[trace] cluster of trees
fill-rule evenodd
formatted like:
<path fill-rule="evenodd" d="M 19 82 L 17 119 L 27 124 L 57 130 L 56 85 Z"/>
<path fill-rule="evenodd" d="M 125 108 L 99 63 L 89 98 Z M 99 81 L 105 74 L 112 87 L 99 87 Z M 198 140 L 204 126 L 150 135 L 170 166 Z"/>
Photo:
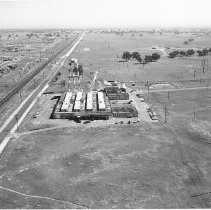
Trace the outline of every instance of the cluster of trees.
<path fill-rule="evenodd" d="M 203 50 L 199 50 L 195 51 L 193 49 L 189 49 L 185 51 L 181 51 L 175 50 L 177 51 L 170 52 L 168 57 L 171 58 L 180 57 L 184 57 L 184 56 L 188 57 L 193 55 L 196 54 L 199 56 L 204 56 L 208 55 L 209 52 L 211 52 L 211 48 L 208 49 L 204 48 Z"/>
<path fill-rule="evenodd" d="M 39 35 L 35 33 L 31 32 L 33 33 L 26 34 L 26 36 L 29 40 L 30 39 L 34 36 L 35 38 L 39 38 Z"/>
<path fill-rule="evenodd" d="M 139 52 L 133 52 L 131 53 L 127 51 L 125 51 L 122 56 L 122 60 L 123 59 L 127 61 L 131 59 L 136 59 L 139 63 L 144 64 L 151 62 L 154 62 L 160 59 L 161 56 L 157 53 L 153 53 L 152 55 L 146 55 L 144 56 L 146 57 L 142 58 Z"/>
<path fill-rule="evenodd" d="M 194 39 L 193 38 L 189 38 L 188 41 L 184 41 L 184 44 L 189 44 L 189 43 L 194 41 Z"/>

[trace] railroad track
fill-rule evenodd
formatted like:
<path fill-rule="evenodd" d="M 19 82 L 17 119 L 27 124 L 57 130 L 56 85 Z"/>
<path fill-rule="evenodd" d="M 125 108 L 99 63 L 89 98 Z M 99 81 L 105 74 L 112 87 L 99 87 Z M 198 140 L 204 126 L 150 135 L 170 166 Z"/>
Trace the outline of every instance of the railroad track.
<path fill-rule="evenodd" d="M 52 81 L 52 80 L 57 73 L 61 66 L 63 66 L 65 61 L 70 55 L 82 39 L 84 36 L 86 32 L 85 31 L 82 35 L 78 36 L 67 45 L 68 50 L 60 59 L 56 64 L 51 73 L 39 84 L 37 88 L 32 91 L 27 97 L 18 107 L 8 118 L 0 128 L 0 156 L 1 156 L 4 149 L 7 145 L 12 137 L 11 134 L 14 135 L 14 133 L 19 127 L 19 126 L 22 122 L 30 110 L 36 102 L 39 95 L 40 95 L 45 91 L 48 86 L 49 82 Z"/>
<path fill-rule="evenodd" d="M 29 82 L 36 76 L 51 62 L 62 52 L 66 49 L 76 40 L 77 36 L 72 40 L 68 43 L 68 44 L 53 55 L 50 59 L 46 61 L 36 68 L 36 70 L 34 71 L 26 77 L 16 85 L 4 96 L 0 99 L 0 108 L 1 108 L 3 104 L 4 104 L 17 93 Z"/>

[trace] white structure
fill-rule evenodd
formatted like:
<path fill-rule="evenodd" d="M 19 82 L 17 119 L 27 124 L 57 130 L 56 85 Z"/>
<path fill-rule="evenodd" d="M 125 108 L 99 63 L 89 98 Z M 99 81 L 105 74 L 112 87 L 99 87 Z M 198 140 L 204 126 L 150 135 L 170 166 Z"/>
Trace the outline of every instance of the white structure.
<path fill-rule="evenodd" d="M 86 101 L 86 110 L 88 111 L 92 111 L 93 107 L 93 97 L 92 92 L 88 92 L 87 94 Z"/>
<path fill-rule="evenodd" d="M 75 58 L 71 58 L 70 61 L 76 63 L 78 63 L 78 60 Z"/>
<path fill-rule="evenodd" d="M 62 105 L 61 110 L 63 112 L 67 112 L 68 110 L 69 104 L 70 106 L 70 101 L 72 97 L 72 92 L 67 92 L 64 100 Z"/>
<path fill-rule="evenodd" d="M 77 92 L 76 97 L 77 98 L 74 100 L 79 101 L 82 99 L 83 92 Z"/>
<path fill-rule="evenodd" d="M 75 99 L 74 107 L 74 111 L 80 111 L 81 103 L 80 101 L 76 101 Z"/>
<path fill-rule="evenodd" d="M 106 106 L 105 108 L 104 96 L 104 93 L 103 92 L 99 92 L 97 93 L 98 99 L 98 107 L 99 111 L 105 111 Z"/>

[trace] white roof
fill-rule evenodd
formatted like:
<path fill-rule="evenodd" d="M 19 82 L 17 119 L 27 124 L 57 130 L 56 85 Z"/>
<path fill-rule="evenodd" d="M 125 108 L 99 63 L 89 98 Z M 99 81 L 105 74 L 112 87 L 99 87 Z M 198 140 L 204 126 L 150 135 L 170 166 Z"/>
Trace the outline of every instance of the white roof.
<path fill-rule="evenodd" d="M 61 110 L 63 111 L 67 110 L 70 104 L 70 101 L 72 96 L 72 92 L 67 92 L 64 100 L 62 105 Z"/>
<path fill-rule="evenodd" d="M 98 92 L 98 103 L 99 109 L 105 109 L 104 95 L 104 93 L 102 92 Z"/>
<path fill-rule="evenodd" d="M 88 92 L 87 95 L 86 109 L 89 110 L 91 110 L 93 107 L 93 101 L 92 92 Z"/>
<path fill-rule="evenodd" d="M 74 108 L 74 110 L 80 110 L 81 102 L 79 101 L 75 101 Z"/>
<path fill-rule="evenodd" d="M 82 96 L 82 93 L 84 92 L 77 92 L 76 97 L 76 101 L 77 101 L 81 100 Z"/>
<path fill-rule="evenodd" d="M 70 61 L 73 62 L 77 63 L 79 61 L 75 58 L 71 58 Z"/>

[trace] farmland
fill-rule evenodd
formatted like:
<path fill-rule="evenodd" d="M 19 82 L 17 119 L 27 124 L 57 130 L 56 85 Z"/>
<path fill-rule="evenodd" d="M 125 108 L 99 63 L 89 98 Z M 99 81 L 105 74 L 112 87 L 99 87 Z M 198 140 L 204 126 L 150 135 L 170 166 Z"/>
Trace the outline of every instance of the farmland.
<path fill-rule="evenodd" d="M 85 89 L 92 78 L 95 71 L 98 71 L 98 81 L 109 80 L 117 80 L 125 83 L 134 100 L 140 103 L 132 91 L 141 91 L 146 102 L 158 114 L 158 122 L 146 121 L 139 115 L 140 123 L 127 124 L 128 119 L 124 120 L 122 124 L 115 124 L 115 119 L 104 121 L 95 121 L 88 124 L 78 124 L 72 121 L 63 119 L 55 120 L 50 118 L 53 107 L 56 103 L 55 96 L 62 95 L 57 89 L 67 90 L 68 76 L 68 60 L 60 70 L 60 75 L 57 81 L 51 83 L 49 89 L 54 90 L 52 94 L 43 94 L 22 123 L 1 157 L 0 172 L 0 207 L 5 208 L 143 208 L 211 208 L 210 196 L 211 170 L 210 164 L 211 96 L 211 90 L 208 82 L 211 77 L 211 73 L 209 65 L 210 55 L 201 58 L 197 56 L 169 59 L 167 55 L 172 49 L 205 48 L 211 47 L 211 37 L 189 33 L 176 34 L 168 32 L 162 34 L 138 33 L 127 33 L 122 35 L 90 32 L 86 34 L 82 41 L 71 55 L 71 57 L 77 58 L 84 69 L 84 77 L 80 88 Z M 143 56 L 157 51 L 161 56 L 158 61 L 143 65 L 134 60 L 123 62 L 121 56 L 124 51 L 138 51 Z M 171 85 L 164 87 L 155 86 L 147 90 L 146 85 L 147 81 L 168 81 Z M 202 58 L 208 60 L 204 74 L 202 71 L 201 62 Z M 195 38 L 188 46 L 184 45 L 184 41 L 190 38 Z M 39 112 L 38 117 L 33 119 L 34 112 Z M 167 111 L 166 122 L 164 110 L 165 106 Z M 64 79 L 67 84 L 60 85 Z M 198 82 L 205 78 L 207 82 Z M 189 91 L 185 88 L 197 88 Z M 70 88 L 74 88 L 72 82 Z M 97 89 L 99 84 L 95 84 Z"/>

